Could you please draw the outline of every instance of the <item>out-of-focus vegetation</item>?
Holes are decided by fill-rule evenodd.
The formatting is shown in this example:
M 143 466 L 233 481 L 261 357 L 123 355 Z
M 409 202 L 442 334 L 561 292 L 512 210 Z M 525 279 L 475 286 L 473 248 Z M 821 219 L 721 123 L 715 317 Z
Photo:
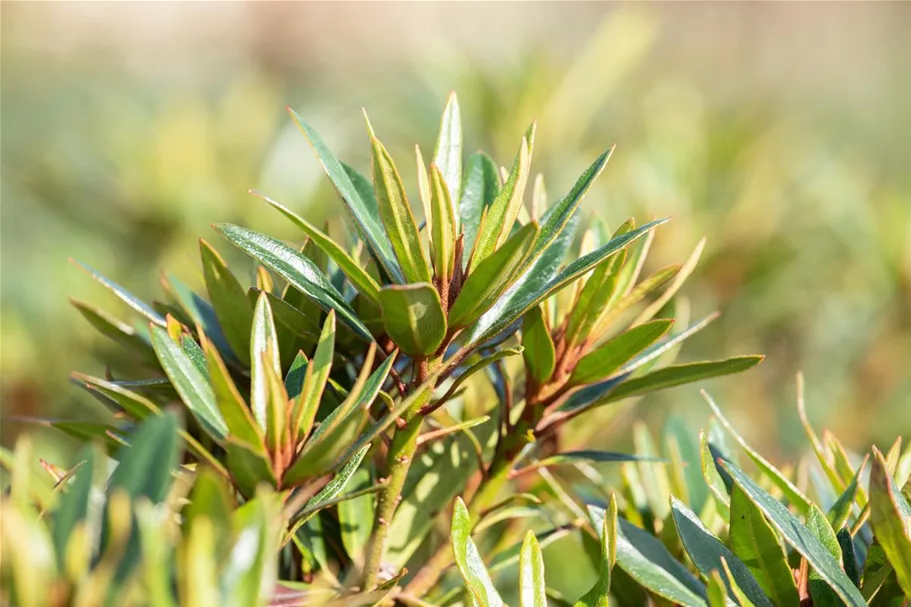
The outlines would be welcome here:
M 82 259 L 144 298 L 157 291 L 156 276 L 167 267 L 194 288 L 202 284 L 195 259 L 196 236 L 210 236 L 209 223 L 231 221 L 284 238 L 294 230 L 245 194 L 250 186 L 264 189 L 315 218 L 338 208 L 317 164 L 283 112 L 286 104 L 305 112 L 338 154 L 362 169 L 369 163 L 358 106 L 370 106 L 378 130 L 397 132 L 393 156 L 405 158 L 408 142 L 433 143 L 441 102 L 450 88 L 460 91 L 469 151 L 481 147 L 507 159 L 530 118 L 539 117 L 534 170 L 566 179 L 547 184 L 557 193 L 608 144 L 617 142 L 617 152 L 585 204 L 615 226 L 628 216 L 673 215 L 675 226 L 652 252 L 656 267 L 677 259 L 704 235 L 709 239 L 699 270 L 688 285 L 695 315 L 719 307 L 724 316 L 691 343 L 684 355 L 698 359 L 710 351 L 764 351 L 767 363 L 751 375 L 718 387 L 719 398 L 751 415 L 740 427 L 758 445 L 788 448 L 800 437 L 792 407 L 794 370 L 806 372 L 810 414 L 858 445 L 911 425 L 911 174 L 907 169 L 907 133 L 911 132 L 910 11 L 905 5 L 665 6 L 642 10 L 592 4 L 412 5 L 329 4 L 85 5 L 4 3 L 2 26 L 2 402 L 4 444 L 23 428 L 11 416 L 91 417 L 94 405 L 66 384 L 71 369 L 101 371 L 113 350 L 67 304 L 67 296 L 98 301 L 102 290 L 66 262 L 68 255 Z M 679 390 L 668 397 L 681 412 L 699 405 L 698 395 Z M 56 433 L 38 451 L 63 448 Z M 401 160 L 405 183 L 414 184 L 414 170 Z

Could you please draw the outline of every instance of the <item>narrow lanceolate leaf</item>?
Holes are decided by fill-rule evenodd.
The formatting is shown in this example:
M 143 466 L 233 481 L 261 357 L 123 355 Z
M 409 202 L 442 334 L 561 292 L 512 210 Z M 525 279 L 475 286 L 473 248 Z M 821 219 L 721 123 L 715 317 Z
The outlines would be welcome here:
M 718 407 L 706 392 L 702 390 L 702 394 L 725 429 L 734 437 L 737 442 L 748 454 L 757 466 L 773 481 L 800 513 L 805 515 L 808 511 L 811 502 L 790 480 L 756 451 L 750 447 L 729 421 L 723 415 Z
M 87 265 L 74 259 L 69 260 L 82 269 L 96 280 L 115 294 L 121 300 L 134 310 L 144 316 L 151 322 L 158 326 L 165 327 L 166 323 L 164 317 L 129 292 L 121 286 L 102 275 Z
M 251 364 L 251 386 L 250 403 L 254 418 L 264 431 L 267 427 L 267 411 L 269 407 L 271 395 L 269 377 L 266 370 L 267 366 L 272 368 L 272 374 L 280 377 L 281 367 L 276 333 L 270 305 L 265 293 L 261 293 L 256 304 L 249 347 Z
M 624 264 L 626 251 L 621 251 L 600 263 L 585 282 L 575 301 L 574 306 L 569 315 L 566 331 L 566 339 L 568 346 L 573 347 L 586 342 L 601 316 L 608 307 L 615 291 L 617 271 Z
M 400 177 L 388 152 L 378 139 L 371 137 L 373 152 L 373 178 L 380 215 L 404 276 L 410 282 L 431 282 L 432 276 L 421 242 L 418 229 Z
M 765 593 L 775 605 L 792 605 L 800 603 L 797 587 L 784 550 L 775 532 L 766 519 L 762 512 L 739 487 L 734 486 L 731 493 L 729 543 L 732 551 L 744 563 Z
M 364 551 L 369 542 L 375 515 L 376 496 L 372 493 L 364 493 L 358 497 L 337 504 L 342 542 L 349 557 L 356 563 L 361 562 Z M 360 467 L 351 478 L 349 492 L 362 492 L 372 485 L 371 473 L 367 467 Z
M 895 570 L 899 584 L 907 596 L 911 594 L 911 513 L 903 495 L 897 489 L 887 467 L 887 463 L 881 452 L 874 448 L 874 458 L 870 481 L 870 510 L 871 522 L 875 535 Z
M 524 348 L 523 354 L 526 368 L 530 376 L 540 385 L 546 382 L 551 376 L 555 367 L 555 346 L 540 306 L 529 311 L 524 317 L 522 331 L 522 344 Z
M 461 218 L 461 232 L 464 237 L 464 245 L 463 268 L 467 266 L 470 254 L 476 241 L 477 233 L 483 212 L 495 199 L 500 187 L 496 165 L 490 157 L 480 151 L 470 157 L 466 167 L 465 176 L 457 215 Z
M 338 265 L 339 269 L 347 276 L 357 291 L 373 303 L 378 306 L 379 285 L 360 265 L 357 261 L 350 256 L 346 250 L 318 228 L 280 203 L 258 192 L 250 191 L 255 195 L 261 198 L 284 215 L 303 231 L 313 243 Z
M 526 257 L 537 235 L 538 226 L 533 222 L 524 226 L 491 255 L 479 263 L 474 264 L 470 273 L 450 311 L 449 318 L 452 328 L 460 328 L 468 326 L 476 320 L 494 304 L 499 296 L 512 284 L 516 271 Z
M 827 514 L 829 521 L 834 529 L 840 529 L 845 525 L 853 511 L 853 507 L 859 486 L 859 479 L 862 472 L 865 467 L 868 458 L 865 458 L 855 473 L 848 485 L 829 510 Z
M 836 533 L 819 507 L 814 503 L 810 507 L 805 520 L 805 526 L 822 544 L 843 570 L 841 550 Z M 840 607 L 842 602 L 835 591 L 815 569 L 809 569 L 808 587 L 814 604 L 823 607 L 831 605 Z
M 180 346 L 170 338 L 165 329 L 152 325 L 151 330 L 152 343 L 161 365 L 174 387 L 189 410 L 200 422 L 205 430 L 219 441 L 227 435 L 228 429 L 218 409 L 213 391 L 207 380 Z
M 532 125 L 522 142 L 511 172 L 503 187 L 482 217 L 474 249 L 471 253 L 470 269 L 476 266 L 494 252 L 508 237 L 521 207 L 529 173 L 534 133 L 534 125 Z
M 430 283 L 388 286 L 380 290 L 380 302 L 384 326 L 391 339 L 403 352 L 413 357 L 425 357 L 436 351 L 446 334 L 447 324 L 438 293 Z
M 818 538 L 808 528 L 789 512 L 787 508 L 763 490 L 735 465 L 728 461 L 720 460 L 720 464 L 732 477 L 737 485 L 756 506 L 767 516 L 769 521 L 793 548 L 804 557 L 815 571 L 838 595 L 849 607 L 863 607 L 867 602 L 841 568 L 840 564 Z
M 710 573 L 707 585 L 707 598 L 709 607 L 727 607 L 728 596 L 724 579 L 717 569 Z
M 616 553 L 616 564 L 640 585 L 657 595 L 686 607 L 705 607 L 706 588 L 691 574 L 687 568 L 673 557 L 656 537 L 624 520 L 619 518 Z M 600 528 L 603 524 L 604 510 L 592 506 L 588 506 L 589 515 L 595 528 Z
M 705 527 L 697 515 L 678 499 L 671 496 L 671 511 L 678 534 L 687 553 L 696 567 L 704 576 L 709 577 L 713 571 L 719 571 L 723 568 L 722 559 L 726 561 L 737 585 L 745 594 L 751 603 L 757 607 L 773 607 L 771 603 L 748 568 L 742 561 Z M 728 584 L 728 589 L 733 595 L 733 591 Z
M 231 272 L 222 258 L 205 240 L 200 239 L 200 249 L 204 276 L 211 303 L 225 337 L 233 352 L 242 362 L 249 363 L 248 345 L 253 313 L 246 292 Z
M 647 321 L 654 317 L 676 293 L 693 271 L 698 262 L 705 245 L 706 240 L 703 238 L 699 242 L 694 250 L 674 278 L 672 283 L 662 294 L 658 299 L 653 302 L 644 310 L 640 314 L 631 324 L 634 325 Z
M 531 262 L 558 238 L 578 209 L 584 197 L 607 163 L 614 148 L 612 148 L 599 156 L 587 170 L 580 175 L 573 187 L 566 195 L 549 209 L 541 220 L 541 229 L 527 263 Z M 540 186 L 543 190 L 543 179 Z M 538 188 L 536 183 L 536 194 Z
M 433 164 L 437 166 L 441 172 L 443 179 L 449 190 L 449 200 L 454 202 L 460 200 L 462 177 L 462 130 L 459 104 L 456 95 L 453 91 L 449 97 L 442 116 L 440 128 L 435 148 Z M 458 220 L 454 207 L 449 207 L 452 209 L 451 214 Z
M 530 466 L 537 468 L 544 467 L 551 467 L 565 465 L 573 465 L 584 462 L 589 463 L 606 463 L 629 462 L 645 461 L 652 462 L 662 462 L 666 461 L 659 458 L 649 457 L 645 457 L 635 454 L 631 454 L 611 451 L 589 450 L 577 450 L 575 451 L 568 451 L 549 456 L 538 461 Z
M 611 587 L 612 570 L 616 561 L 617 553 L 618 521 L 616 496 L 611 492 L 609 504 L 604 516 L 602 525 L 598 530 L 601 550 L 598 577 L 594 586 L 582 597 L 577 602 L 574 607 L 610 607 L 609 595 Z
M 303 385 L 299 396 L 296 400 L 293 415 L 293 435 L 300 439 L 307 437 L 311 431 L 330 372 L 334 355 L 334 350 L 336 330 L 335 312 L 330 312 L 326 319 L 315 351 L 312 359 L 307 366 Z
M 529 530 L 526 534 L 520 553 L 519 575 L 520 607 L 547 607 L 546 586 L 545 582 L 543 557 L 540 548 L 533 532 Z
M 609 310 L 601 317 L 591 333 L 591 339 L 597 341 L 611 328 L 619 317 L 628 310 L 659 289 L 676 276 L 681 266 L 674 265 L 659 269 L 634 286 L 630 285 L 630 291 L 611 304 Z M 618 295 L 622 293 L 622 280 L 625 273 L 636 258 L 632 258 L 626 263 L 618 278 L 618 284 L 615 291 Z M 648 234 L 649 240 L 654 236 L 654 232 Z
M 207 360 L 210 380 L 217 406 L 224 420 L 230 435 L 253 448 L 253 452 L 261 456 L 265 456 L 264 435 L 243 398 L 237 388 L 217 350 L 211 342 L 203 337 L 202 343 L 204 352 Z
M 631 328 L 609 340 L 584 356 L 579 362 L 573 371 L 570 380 L 572 384 L 583 384 L 592 383 L 605 379 L 614 373 L 646 348 L 662 337 L 669 329 L 673 322 L 671 319 L 660 319 Z
M 436 277 L 442 282 L 448 283 L 453 274 L 455 259 L 455 248 L 457 233 L 457 222 L 449 189 L 442 173 L 436 164 L 432 164 L 430 170 L 430 187 L 431 193 L 430 202 L 431 214 L 429 218 L 434 268 Z
M 451 530 L 451 539 L 455 560 L 468 589 L 477 603 L 482 607 L 500 607 L 505 604 L 495 588 L 477 547 L 470 536 L 472 526 L 468 510 L 461 498 L 457 498 L 454 506 Z
M 303 293 L 326 311 L 335 310 L 341 320 L 357 334 L 366 340 L 373 340 L 372 336 L 367 328 L 358 318 L 336 289 L 312 262 L 295 249 L 275 239 L 232 224 L 218 224 L 216 226 L 230 242 L 252 257 L 282 276 L 295 288 Z
M 386 272 L 397 282 L 405 282 L 386 234 L 376 206 L 376 200 L 352 178 L 352 174 L 332 153 L 326 146 L 321 137 L 292 110 L 291 116 L 304 134 L 324 169 L 354 218 L 362 235 L 373 253 Z
M 339 496 L 360 466 L 369 449 L 364 447 L 342 467 L 329 483 L 308 501 L 307 501 L 302 510 L 308 511 L 311 516 L 317 512 L 323 506 L 334 499 Z M 298 513 L 287 513 L 292 518 L 299 517 Z
M 543 267 L 538 267 L 538 263 L 533 263 L 511 289 L 507 291 L 471 331 L 472 343 L 482 343 L 494 337 L 505 330 L 531 308 L 565 287 L 593 268 L 604 259 L 628 246 L 666 220 L 657 220 L 611 240 L 594 251 L 572 262 L 554 275 L 545 271 L 556 259 L 556 263 L 560 262 L 568 244 L 560 238 L 559 246 L 555 249 L 555 253 L 562 253 L 551 258 L 546 251 L 542 257 Z

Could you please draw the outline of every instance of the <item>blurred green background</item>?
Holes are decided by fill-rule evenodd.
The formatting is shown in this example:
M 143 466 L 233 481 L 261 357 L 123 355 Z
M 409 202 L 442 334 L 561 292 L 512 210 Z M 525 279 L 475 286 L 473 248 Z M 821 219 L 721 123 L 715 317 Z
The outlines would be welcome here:
M 339 156 L 362 168 L 370 159 L 360 108 L 365 106 L 414 190 L 413 143 L 431 147 L 447 92 L 459 92 L 468 151 L 483 147 L 508 166 L 528 120 L 539 119 L 533 170 L 544 172 L 552 197 L 563 193 L 597 154 L 616 142 L 612 162 L 585 203 L 615 226 L 627 217 L 673 216 L 673 222 L 658 233 L 651 264 L 681 262 L 703 234 L 709 239 L 700 267 L 685 289 L 695 316 L 720 308 L 723 318 L 685 345 L 683 358 L 762 352 L 769 356 L 762 366 L 744 376 L 715 381 L 708 386 L 751 442 L 775 458 L 803 449 L 794 406 L 794 373 L 805 371 L 810 417 L 856 447 L 911 429 L 911 67 L 910 4 L 783 4 L 415 3 L 2 3 L 2 333 L 2 441 L 7 445 L 27 426 L 10 418 L 25 416 L 92 417 L 96 406 L 67 382 L 70 370 L 101 374 L 105 364 L 117 364 L 117 348 L 97 335 L 67 301 L 72 295 L 128 318 L 127 310 L 66 260 L 71 256 L 86 262 L 148 300 L 159 296 L 158 276 L 166 269 L 192 286 L 201 285 L 196 241 L 201 235 L 229 254 L 208 225 L 229 220 L 288 239 L 301 239 L 289 224 L 245 192 L 256 187 L 320 220 L 341 209 L 306 144 L 284 112 L 289 104 L 317 127 Z M 671 411 L 699 426 L 708 414 L 695 388 L 681 388 L 640 404 L 635 411 L 656 426 Z M 45 433 L 39 447 L 46 458 L 64 457 L 71 447 L 60 435 Z M 629 426 L 620 422 L 595 432 L 595 443 L 626 443 Z

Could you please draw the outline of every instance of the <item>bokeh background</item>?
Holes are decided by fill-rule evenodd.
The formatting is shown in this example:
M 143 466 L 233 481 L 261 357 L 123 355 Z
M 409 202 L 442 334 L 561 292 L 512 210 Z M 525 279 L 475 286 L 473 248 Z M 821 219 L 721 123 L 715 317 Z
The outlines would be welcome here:
M 545 174 L 551 194 L 564 192 L 596 155 L 615 142 L 618 150 L 585 204 L 615 226 L 627 217 L 673 216 L 673 223 L 659 232 L 651 263 L 656 266 L 683 260 L 703 234 L 709 241 L 699 268 L 685 289 L 695 316 L 719 308 L 723 318 L 685 345 L 683 358 L 763 352 L 767 362 L 744 376 L 713 381 L 708 387 L 752 442 L 776 459 L 804 449 L 794 406 L 795 372 L 804 370 L 811 418 L 857 448 L 911 429 L 911 4 L 731 3 L 720 4 L 482 3 L 24 3 L 2 2 L 2 310 L 2 441 L 8 445 L 23 429 L 40 432 L 39 450 L 49 459 L 65 457 L 71 447 L 63 437 L 15 420 L 26 415 L 91 419 L 94 403 L 67 382 L 72 369 L 98 374 L 117 361 L 116 348 L 95 333 L 67 301 L 72 296 L 128 317 L 127 310 L 66 260 L 71 256 L 86 262 L 148 300 L 159 296 L 158 278 L 165 269 L 192 286 L 201 286 L 196 240 L 202 235 L 228 254 L 209 224 L 228 220 L 293 240 L 301 235 L 245 191 L 256 187 L 320 220 L 340 209 L 308 146 L 284 112 L 289 104 L 318 128 L 339 156 L 362 167 L 370 160 L 360 107 L 365 108 L 412 185 L 412 145 L 432 146 L 445 97 L 454 88 L 460 96 L 468 150 L 483 148 L 508 165 L 529 120 L 538 118 L 534 169 Z M 708 414 L 695 388 L 681 388 L 643 402 L 635 411 L 656 428 L 671 411 L 698 427 Z M 623 445 L 629 427 L 621 421 L 595 432 L 595 442 Z

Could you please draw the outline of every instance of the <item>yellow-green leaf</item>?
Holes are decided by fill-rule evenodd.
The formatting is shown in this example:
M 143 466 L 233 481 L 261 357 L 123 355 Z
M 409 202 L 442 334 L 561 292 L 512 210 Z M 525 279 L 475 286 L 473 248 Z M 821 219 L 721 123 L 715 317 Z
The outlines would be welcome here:
M 438 293 L 429 283 L 387 286 L 380 290 L 380 301 L 383 320 L 386 331 L 393 341 L 403 352 L 413 357 L 425 357 L 435 352 L 446 335 L 447 324 Z

